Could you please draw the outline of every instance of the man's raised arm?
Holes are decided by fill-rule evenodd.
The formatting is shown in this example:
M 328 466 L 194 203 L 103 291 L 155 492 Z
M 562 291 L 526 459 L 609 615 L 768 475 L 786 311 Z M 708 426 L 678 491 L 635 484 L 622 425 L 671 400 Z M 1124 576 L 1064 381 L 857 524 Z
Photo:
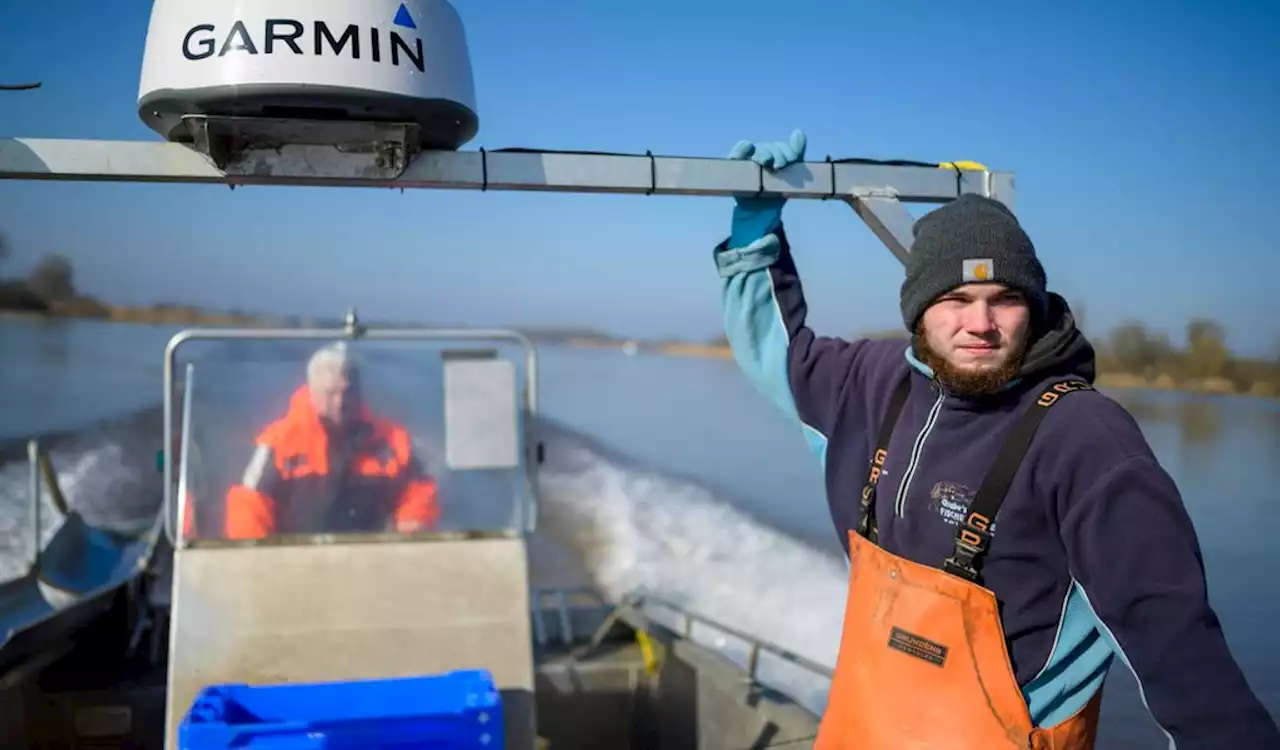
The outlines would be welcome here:
M 725 331 L 736 361 L 757 389 L 785 414 L 799 422 L 811 447 L 821 456 L 840 397 L 855 368 L 864 342 L 851 343 L 837 338 L 817 336 L 806 324 L 807 309 L 800 281 L 780 220 L 785 198 L 735 198 L 730 237 L 715 248 L 715 259 L 721 282 Z M 750 159 L 772 170 L 804 159 L 805 135 L 797 129 L 788 142 L 756 143 L 738 142 L 728 158 Z

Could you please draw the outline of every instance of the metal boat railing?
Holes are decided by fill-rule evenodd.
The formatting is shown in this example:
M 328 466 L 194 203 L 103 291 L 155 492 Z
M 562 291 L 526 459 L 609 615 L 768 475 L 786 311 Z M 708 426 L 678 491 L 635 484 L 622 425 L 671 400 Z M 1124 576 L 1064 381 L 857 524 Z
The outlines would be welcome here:
M 632 598 L 636 611 L 644 617 L 643 609 L 647 606 L 656 606 L 670 611 L 683 619 L 678 634 L 682 638 L 694 643 L 693 632 L 694 624 L 700 624 L 745 643 L 747 652 L 746 676 L 753 682 L 758 681 L 760 656 L 766 653 L 776 656 L 782 660 L 828 680 L 834 676 L 832 668 L 809 659 L 788 649 L 712 619 L 657 596 L 641 594 Z M 645 616 L 646 621 L 653 622 L 653 618 Z
M 713 651 L 718 649 L 694 638 L 694 626 L 698 625 L 743 642 L 746 649 L 745 680 L 751 683 L 774 687 L 761 679 L 760 660 L 762 655 L 769 654 L 818 678 L 829 681 L 833 675 L 832 668 L 814 661 L 783 647 L 651 594 L 637 593 L 625 597 L 615 606 L 608 605 L 599 593 L 588 587 L 534 588 L 531 592 L 532 621 L 535 643 L 541 647 L 550 646 L 553 639 L 547 620 L 548 609 L 545 605 L 549 598 L 552 603 L 551 612 L 558 627 L 559 642 L 567 646 L 575 644 L 591 630 L 585 648 L 589 649 L 599 645 L 617 622 L 622 621 L 639 630 L 652 631 L 655 626 L 669 632 L 674 637 Z M 646 608 L 660 608 L 674 613 L 680 621 L 674 626 L 657 621 Z M 579 628 L 574 626 L 575 620 L 581 621 L 585 617 L 597 625 Z
M 31 541 L 32 547 L 30 559 L 30 569 L 34 569 L 38 566 L 41 550 L 41 530 L 40 517 L 41 495 L 41 470 L 39 457 L 41 453 L 38 441 L 33 439 L 28 442 L 29 488 L 29 519 L 31 526 Z
M 42 539 L 41 516 L 42 494 L 47 486 L 52 506 L 64 515 L 69 514 L 65 499 L 61 491 L 50 457 L 41 447 L 38 440 L 32 439 L 27 442 L 27 453 L 29 473 L 29 516 L 32 550 L 30 558 L 30 569 L 35 569 L 39 564 L 42 551 Z
M 547 623 L 547 609 L 544 605 L 547 599 L 552 600 L 559 641 L 567 647 L 579 641 L 579 634 L 594 634 L 608 614 L 609 606 L 596 590 L 588 587 L 548 587 L 531 589 L 531 618 L 535 644 L 540 647 L 550 646 L 554 637 Z M 590 623 L 580 628 L 574 627 L 575 614 L 579 615 L 578 619 L 588 618 Z M 583 606 L 574 607 L 575 602 Z

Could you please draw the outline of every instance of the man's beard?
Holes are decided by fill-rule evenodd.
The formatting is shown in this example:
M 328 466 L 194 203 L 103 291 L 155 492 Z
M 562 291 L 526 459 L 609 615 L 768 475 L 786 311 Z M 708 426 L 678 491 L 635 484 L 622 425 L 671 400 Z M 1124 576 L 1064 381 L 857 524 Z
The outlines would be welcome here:
M 933 370 L 938 381 L 954 394 L 964 397 L 977 397 L 994 395 L 1000 392 L 1020 371 L 1027 347 L 1027 337 L 1022 337 L 1022 341 L 1010 353 L 1002 364 L 995 368 L 985 368 L 974 370 L 963 370 L 954 366 L 929 346 L 922 324 L 912 338 L 913 349 L 918 359 Z

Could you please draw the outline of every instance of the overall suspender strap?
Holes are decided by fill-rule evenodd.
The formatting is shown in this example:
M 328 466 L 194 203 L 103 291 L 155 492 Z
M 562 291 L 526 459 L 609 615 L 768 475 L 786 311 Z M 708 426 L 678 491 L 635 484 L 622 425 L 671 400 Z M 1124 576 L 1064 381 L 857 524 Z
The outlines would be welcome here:
M 911 386 L 911 373 L 908 368 L 899 382 L 891 398 L 889 405 L 879 429 L 870 465 L 868 479 L 862 491 L 860 517 L 858 533 L 875 544 L 878 535 L 875 518 L 876 486 L 881 475 L 892 433 L 908 398 Z
M 979 582 L 982 560 L 990 541 L 989 529 L 1031 444 L 1037 429 L 1050 408 L 1066 394 L 1080 390 L 1091 390 L 1093 386 L 1082 380 L 1074 379 L 1056 383 L 1048 387 L 1022 415 L 1008 436 L 970 506 L 965 521 L 958 526 L 954 554 L 943 563 L 943 570 L 975 583 Z

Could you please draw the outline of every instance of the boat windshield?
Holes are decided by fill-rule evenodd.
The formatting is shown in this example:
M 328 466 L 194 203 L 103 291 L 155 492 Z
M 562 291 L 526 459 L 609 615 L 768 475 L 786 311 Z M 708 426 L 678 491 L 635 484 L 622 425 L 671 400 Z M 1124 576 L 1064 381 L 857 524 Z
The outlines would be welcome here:
M 337 344 L 322 340 L 194 340 L 179 345 L 174 370 L 174 438 L 180 447 L 173 478 L 173 529 L 189 541 L 239 539 L 431 532 L 518 532 L 524 528 L 531 501 L 524 451 L 521 401 L 526 375 L 520 344 L 490 341 L 480 346 L 444 340 L 359 340 Z

